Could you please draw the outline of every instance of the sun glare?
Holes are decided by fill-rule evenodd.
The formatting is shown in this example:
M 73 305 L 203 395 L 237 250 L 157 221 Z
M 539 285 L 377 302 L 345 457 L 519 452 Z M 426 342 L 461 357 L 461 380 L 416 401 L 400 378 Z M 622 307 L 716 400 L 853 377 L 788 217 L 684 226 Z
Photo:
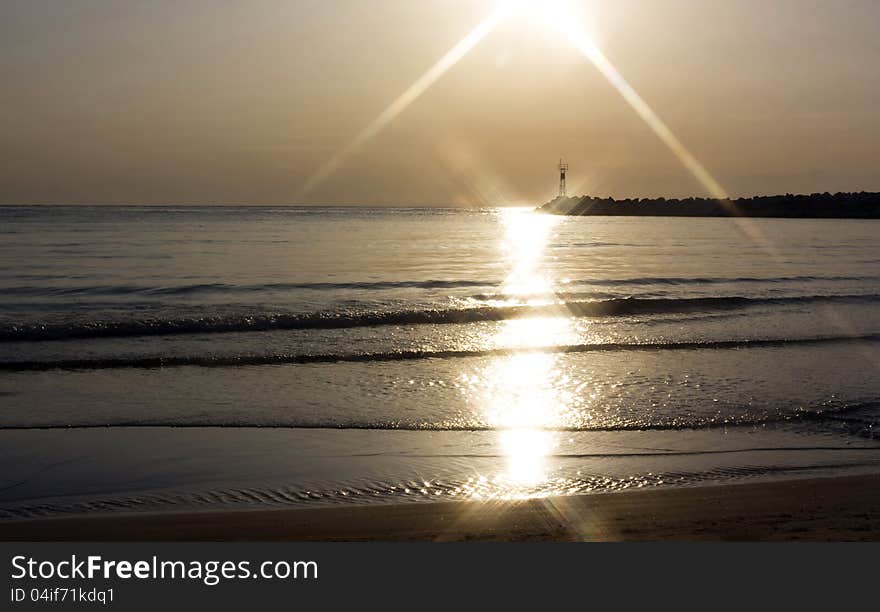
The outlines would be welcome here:
M 498 9 L 506 19 L 513 19 L 530 26 L 549 27 L 556 30 L 561 29 L 576 19 L 576 12 L 571 2 L 563 0 L 502 0 L 498 5 Z
M 559 218 L 553 215 L 545 215 L 535 214 L 532 209 L 510 208 L 501 210 L 501 219 L 504 231 L 501 247 L 503 255 L 509 266 L 510 271 L 501 290 L 506 297 L 518 299 L 527 303 L 544 302 L 552 295 L 553 284 L 550 278 L 538 269 L 547 243 Z
M 565 415 L 566 401 L 557 385 L 558 372 L 557 355 L 539 352 L 530 352 L 502 357 L 495 361 L 483 374 L 488 387 L 487 402 L 484 410 L 489 426 L 498 429 L 498 443 L 506 459 L 507 470 L 499 475 L 505 496 L 528 496 L 528 488 L 542 484 L 547 478 L 545 460 L 556 444 L 556 433 L 549 430 L 560 425 Z M 541 330 L 539 321 L 536 332 Z
M 687 148 L 622 75 L 596 44 L 585 23 L 585 18 L 570 0 L 500 0 L 489 14 L 469 32 L 359 133 L 340 149 L 308 178 L 298 193 L 301 198 L 334 172 L 353 154 L 420 97 L 441 77 L 454 66 L 502 23 L 514 20 L 528 27 L 544 27 L 556 32 L 592 63 L 637 114 L 714 198 L 727 199 L 728 194 L 715 178 Z
M 479 396 L 486 424 L 497 431 L 497 443 L 506 460 L 507 469 L 494 480 L 498 485 L 497 495 L 507 498 L 522 498 L 546 493 L 549 475 L 546 462 L 557 443 L 555 429 L 566 424 L 571 399 L 559 361 L 559 355 L 537 350 L 497 357 L 470 378 L 471 391 Z M 517 303 L 553 299 L 553 279 L 547 268 L 547 248 L 559 218 L 523 209 L 506 209 L 500 213 L 502 238 L 498 248 L 510 272 L 501 290 L 505 298 Z M 571 318 L 549 316 L 507 320 L 487 341 L 499 347 L 539 348 L 554 344 L 567 344 L 573 341 L 574 333 Z

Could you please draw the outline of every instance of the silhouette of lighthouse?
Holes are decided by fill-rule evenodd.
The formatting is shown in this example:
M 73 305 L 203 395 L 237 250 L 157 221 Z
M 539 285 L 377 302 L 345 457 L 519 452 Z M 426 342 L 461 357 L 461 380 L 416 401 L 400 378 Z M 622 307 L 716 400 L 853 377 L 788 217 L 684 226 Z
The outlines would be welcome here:
M 558 197 L 567 197 L 566 176 L 568 168 L 568 164 L 564 162 L 562 158 L 560 158 L 558 167 L 559 171 L 559 188 Z

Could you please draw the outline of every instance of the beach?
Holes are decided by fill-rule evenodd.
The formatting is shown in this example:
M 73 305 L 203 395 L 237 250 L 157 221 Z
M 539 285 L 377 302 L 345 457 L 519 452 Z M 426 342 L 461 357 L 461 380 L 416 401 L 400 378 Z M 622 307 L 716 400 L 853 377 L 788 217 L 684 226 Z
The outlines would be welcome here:
M 84 541 L 434 541 L 438 542 L 497 541 L 880 541 L 880 474 L 863 475 L 663 489 L 531 499 L 382 505 L 333 508 L 147 513 L 114 513 L 16 521 L 0 523 L 0 540 L 21 541 L 79 540 Z
M 880 381 L 872 374 L 880 363 L 880 251 L 874 221 L 843 219 L 782 219 L 563 217 L 523 208 L 447 209 L 315 207 L 22 207 L 0 209 L 6 235 L 0 246 L 0 404 L 0 528 L 4 537 L 72 539 L 612 539 L 870 538 L 871 497 L 854 477 L 880 472 Z

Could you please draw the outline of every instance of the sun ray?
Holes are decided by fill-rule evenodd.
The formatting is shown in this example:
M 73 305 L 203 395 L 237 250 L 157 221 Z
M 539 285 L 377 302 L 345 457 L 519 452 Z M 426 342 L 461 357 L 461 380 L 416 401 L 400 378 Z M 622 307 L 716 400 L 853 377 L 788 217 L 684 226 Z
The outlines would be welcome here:
M 729 194 L 689 150 L 622 75 L 587 33 L 579 27 L 575 19 L 554 19 L 551 23 L 570 41 L 577 50 L 589 60 L 655 134 L 673 153 L 685 167 L 701 184 L 713 198 L 727 199 Z
M 560 32 L 606 79 L 712 197 L 724 201 L 730 201 L 728 193 L 701 162 L 691 152 L 615 67 L 580 25 L 569 3 L 562 0 L 501 0 L 493 11 L 459 41 L 364 128 L 313 173 L 305 182 L 297 194 L 298 201 L 326 179 L 352 155 L 395 119 L 504 21 L 513 18 L 519 18 L 530 24 L 537 24 Z M 740 229 L 757 241 L 768 242 L 761 237 L 755 236 L 755 230 L 740 224 Z
M 423 94 L 441 77 L 464 57 L 482 40 L 497 27 L 507 13 L 499 6 L 467 34 L 422 75 L 349 142 L 322 165 L 304 184 L 297 195 L 303 197 L 327 178 L 356 151 L 370 140 Z
M 778 259 L 778 254 L 772 243 L 750 219 L 738 216 L 736 206 L 729 194 L 702 163 L 691 152 L 617 69 L 587 33 L 577 23 L 577 19 L 556 17 L 545 21 L 560 32 L 606 79 L 618 92 L 635 112 L 649 127 L 712 197 L 718 200 L 729 209 L 734 216 L 734 222 L 739 231 L 754 243 L 762 246 L 770 256 Z

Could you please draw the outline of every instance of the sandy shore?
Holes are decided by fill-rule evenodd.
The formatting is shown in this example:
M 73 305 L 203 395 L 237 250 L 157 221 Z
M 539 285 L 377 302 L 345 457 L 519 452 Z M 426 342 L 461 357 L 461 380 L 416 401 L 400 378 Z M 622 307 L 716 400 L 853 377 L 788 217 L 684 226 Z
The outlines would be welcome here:
M 571 541 L 742 540 L 880 540 L 880 474 L 689 488 L 630 491 L 610 494 L 558 497 L 521 501 L 453 502 L 315 509 L 279 509 L 174 513 L 122 513 L 6 522 L 0 523 L 0 540 L 77 540 L 82 541 L 137 540 L 353 541 L 358 540 L 399 541 L 521 541 L 526 540 Z

